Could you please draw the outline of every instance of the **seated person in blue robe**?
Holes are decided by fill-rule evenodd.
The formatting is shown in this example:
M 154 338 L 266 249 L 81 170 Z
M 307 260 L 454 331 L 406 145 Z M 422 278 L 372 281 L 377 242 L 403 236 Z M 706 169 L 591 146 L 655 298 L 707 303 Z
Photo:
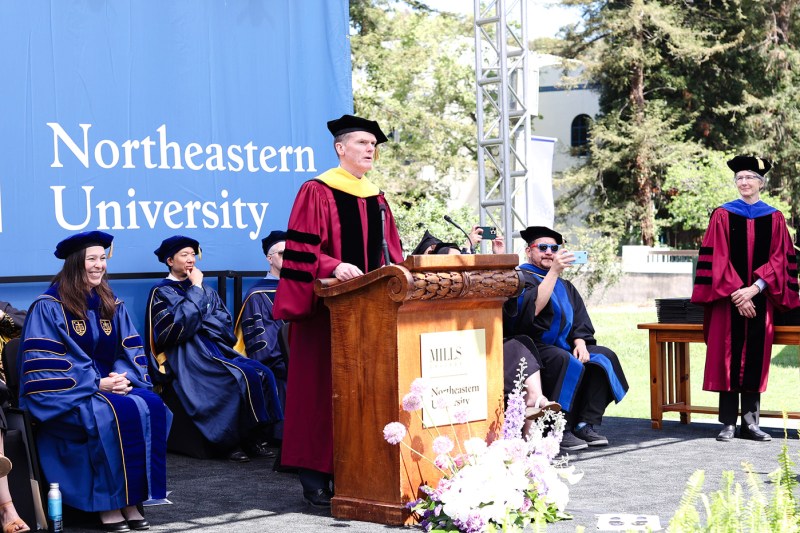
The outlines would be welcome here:
M 250 459 L 241 447 L 248 447 L 251 454 L 271 456 L 264 444 L 266 427 L 282 419 L 281 407 L 273 372 L 257 361 L 240 356 L 233 348 L 236 343 L 231 316 L 216 291 L 203 283 L 203 274 L 195 263 L 200 254 L 199 241 L 183 236 L 174 236 L 164 240 L 154 254 L 170 268 L 168 276 L 152 288 L 148 298 L 145 321 L 147 343 L 150 353 L 151 373 L 157 383 L 172 386 L 183 407 L 200 432 L 233 462 L 246 462 Z
M 47 482 L 59 482 L 64 503 L 84 511 L 98 512 L 105 531 L 125 531 L 150 527 L 136 506 L 148 498 L 166 498 L 166 442 L 172 415 L 152 388 L 141 338 L 135 329 L 123 303 L 115 297 L 107 282 L 105 249 L 111 245 L 113 237 L 103 232 L 92 231 L 74 235 L 58 243 L 55 255 L 65 263 L 48 288 L 31 306 L 23 330 L 20 351 L 20 406 L 30 412 L 37 422 L 36 439 L 41 463 Z
M 281 337 L 281 331 L 285 324 L 284 320 L 273 318 L 273 304 L 283 262 L 283 255 L 285 247 L 286 231 L 275 230 L 262 240 L 262 249 L 270 268 L 266 276 L 251 287 L 246 294 L 235 328 L 237 343 L 235 348 L 238 352 L 267 366 L 275 376 L 281 404 L 285 406 L 288 362 L 288 354 Z M 271 436 L 274 441 L 282 441 L 283 421 L 273 425 Z
M 557 232 L 544 226 L 532 226 L 520 232 L 525 241 L 528 261 L 520 266 L 525 282 L 523 291 L 518 298 L 510 299 L 504 309 L 504 337 L 525 335 L 533 339 L 539 358 L 545 392 L 560 404 L 567 413 L 567 426 L 562 437 L 561 449 L 571 451 L 608 444 L 608 439 L 594 429 L 600 426 L 606 408 L 612 401 L 621 402 L 629 387 L 617 356 L 611 349 L 597 345 L 592 324 L 582 298 L 576 288 L 567 280 L 560 278 L 563 271 L 571 265 L 575 258 L 572 253 L 563 248 L 563 237 Z

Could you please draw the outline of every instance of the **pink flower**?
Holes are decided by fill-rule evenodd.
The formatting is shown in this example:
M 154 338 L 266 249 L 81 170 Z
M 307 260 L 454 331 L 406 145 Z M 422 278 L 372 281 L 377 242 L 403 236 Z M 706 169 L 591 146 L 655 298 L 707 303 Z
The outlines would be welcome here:
M 435 458 L 434 463 L 436 467 L 442 470 L 449 468 L 450 464 L 450 459 L 449 455 L 445 454 L 440 454 Z
M 462 424 L 467 423 L 468 419 L 469 411 L 468 407 L 464 406 L 459 406 L 454 410 L 453 417 L 456 423 Z
M 438 454 L 447 454 L 453 449 L 454 445 L 452 441 L 449 437 L 441 435 L 437 437 L 433 440 L 432 447 L 434 452 Z
M 384 428 L 383 433 L 384 439 L 391 444 L 395 445 L 401 442 L 406 434 L 406 429 L 404 425 L 398 422 L 392 422 L 387 424 Z
M 425 379 L 420 377 L 415 379 L 412 383 L 410 387 L 410 392 L 415 394 L 421 396 L 428 392 L 430 388 L 429 384 Z
M 404 396 L 402 400 L 402 406 L 405 411 L 410 412 L 416 411 L 422 408 L 423 404 L 421 396 L 413 392 L 410 392 Z
M 433 404 L 434 408 L 439 409 L 445 409 L 449 408 L 451 402 L 449 398 L 443 395 L 437 395 L 433 400 Z

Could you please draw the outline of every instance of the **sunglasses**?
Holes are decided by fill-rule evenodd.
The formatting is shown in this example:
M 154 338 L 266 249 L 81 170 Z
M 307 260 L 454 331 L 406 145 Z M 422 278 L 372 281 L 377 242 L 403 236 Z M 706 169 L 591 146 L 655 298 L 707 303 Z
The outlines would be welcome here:
M 559 244 L 539 244 L 535 246 L 537 247 L 540 252 L 545 252 L 549 249 L 554 253 L 558 251 L 560 246 Z

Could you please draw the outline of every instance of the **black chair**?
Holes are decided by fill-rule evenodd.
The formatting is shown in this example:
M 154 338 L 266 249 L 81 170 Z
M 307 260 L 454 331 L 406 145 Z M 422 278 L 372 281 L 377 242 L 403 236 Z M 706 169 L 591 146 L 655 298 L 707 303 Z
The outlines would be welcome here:
M 18 353 L 20 342 L 20 338 L 13 338 L 4 345 L 2 352 L 2 363 L 6 378 L 6 384 L 11 394 L 10 402 L 12 407 L 19 407 L 19 386 L 18 363 Z
M 37 513 L 41 520 L 44 516 L 43 503 L 46 499 L 47 486 L 41 473 L 31 418 L 28 412 L 19 408 L 19 392 L 18 353 L 21 339 L 16 338 L 8 341 L 3 348 L 1 356 L 6 376 L 6 385 L 10 394 L 9 402 L 11 406 L 4 409 L 8 425 L 4 441 L 5 455 L 11 460 L 13 467 L 8 477 L 9 487 L 15 507 L 23 520 L 34 530 L 37 523 Z M 47 524 L 40 521 L 39 525 L 46 529 Z M 33 487 L 38 487 L 38 492 Z
M 167 451 L 178 453 L 200 459 L 207 459 L 220 456 L 220 452 L 214 445 L 203 436 L 185 410 L 171 384 L 166 384 L 160 394 L 161 398 L 173 414 L 173 418 L 167 443 Z

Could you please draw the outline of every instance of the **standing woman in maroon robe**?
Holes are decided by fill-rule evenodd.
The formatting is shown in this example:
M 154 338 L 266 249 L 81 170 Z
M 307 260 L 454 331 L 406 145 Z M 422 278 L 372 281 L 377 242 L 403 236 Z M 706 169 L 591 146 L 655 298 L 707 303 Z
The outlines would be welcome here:
M 734 173 L 734 181 L 741 198 L 725 204 L 713 212 L 700 249 L 692 302 L 705 305 L 704 332 L 707 350 L 703 390 L 719 391 L 719 421 L 724 425 L 716 440 L 725 442 L 734 439 L 741 395 L 741 421 L 740 438 L 768 442 L 772 437 L 759 428 L 760 394 L 766 390 L 773 337 L 773 316 L 775 309 L 782 311 L 799 306 L 796 256 L 784 217 L 781 212 L 760 200 L 760 193 L 772 164 L 767 160 L 748 156 L 736 156 L 726 164 Z

